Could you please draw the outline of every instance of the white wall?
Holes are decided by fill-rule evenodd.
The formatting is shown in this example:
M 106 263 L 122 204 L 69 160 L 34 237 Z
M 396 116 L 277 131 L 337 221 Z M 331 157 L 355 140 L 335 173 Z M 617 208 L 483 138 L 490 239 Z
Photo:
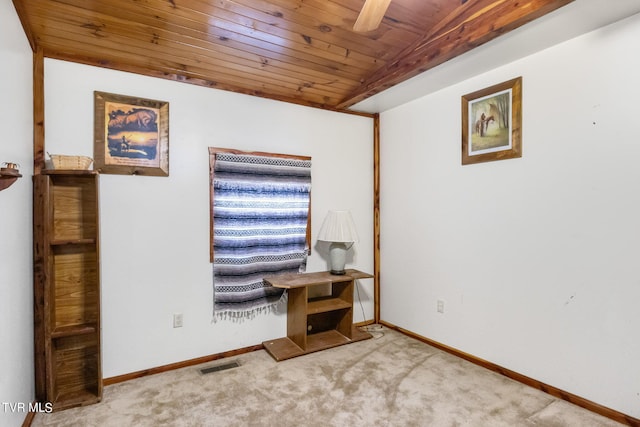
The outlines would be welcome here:
M 373 178 L 372 119 L 336 113 L 163 80 L 54 60 L 45 60 L 46 149 L 53 154 L 93 155 L 93 90 L 167 101 L 170 105 L 170 177 L 104 175 L 100 176 L 103 351 L 103 374 L 106 378 L 179 361 L 258 344 L 266 340 L 286 336 L 286 315 L 259 315 L 255 320 L 236 323 L 229 321 L 212 322 L 212 270 L 209 260 L 209 193 L 208 146 L 312 156 L 312 244 L 316 246 L 316 235 L 328 209 L 351 209 L 361 237 L 350 266 L 369 272 L 373 271 Z M 361 284 L 367 320 L 373 318 L 372 280 L 362 280 Z M 326 252 L 314 246 L 307 271 L 326 270 Z M 172 314 L 184 313 L 184 328 L 172 329 Z M 363 320 L 359 307 L 355 312 L 355 321 Z
M 640 414 L 640 343 L 638 339 L 640 288 L 638 261 L 640 257 L 640 140 L 638 136 L 638 115 L 640 52 L 640 14 L 483 74 L 381 114 L 381 224 L 381 319 L 637 418 Z M 519 76 L 523 76 L 523 158 L 461 167 L 460 99 L 462 95 Z M 439 315 L 436 310 L 437 299 L 445 301 L 445 312 Z
M 12 162 L 21 164 L 20 172 L 23 176 L 10 187 L 0 192 L 0 403 L 0 426 L 20 426 L 26 414 L 20 411 L 11 411 L 6 404 L 29 403 L 34 397 L 32 282 L 32 189 L 31 179 L 33 159 L 32 78 L 32 53 L 15 11 L 10 1 L 0 1 L 0 61 L 2 72 L 0 76 L 0 127 L 2 131 L 0 141 L 0 163 Z

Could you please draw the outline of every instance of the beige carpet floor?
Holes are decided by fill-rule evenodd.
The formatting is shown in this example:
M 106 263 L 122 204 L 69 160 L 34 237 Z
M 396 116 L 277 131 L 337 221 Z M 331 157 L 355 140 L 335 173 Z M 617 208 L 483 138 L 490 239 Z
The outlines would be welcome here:
M 618 423 L 477 366 L 394 331 L 384 329 L 376 338 L 276 363 L 265 351 L 257 351 L 232 358 L 137 379 L 105 387 L 103 401 L 99 404 L 47 414 L 36 414 L 33 427 L 48 426 L 276 426 L 280 427 L 349 426 L 474 426 L 574 426 L 578 427 L 619 426 Z M 201 368 L 223 364 L 234 360 L 241 366 L 204 375 L 199 372 Z

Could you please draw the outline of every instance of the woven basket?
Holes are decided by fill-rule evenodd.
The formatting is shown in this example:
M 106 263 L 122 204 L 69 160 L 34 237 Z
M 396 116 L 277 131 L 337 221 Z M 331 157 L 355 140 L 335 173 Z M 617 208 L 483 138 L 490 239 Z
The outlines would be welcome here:
M 93 161 L 93 159 L 89 157 L 85 156 L 56 155 L 49 154 L 53 164 L 54 169 L 75 170 L 87 170 Z

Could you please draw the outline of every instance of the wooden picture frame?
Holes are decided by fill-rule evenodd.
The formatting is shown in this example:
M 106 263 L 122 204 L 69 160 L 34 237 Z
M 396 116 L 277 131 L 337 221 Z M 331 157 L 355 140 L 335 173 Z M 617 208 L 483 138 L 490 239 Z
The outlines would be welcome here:
M 169 106 L 167 102 L 94 91 L 94 169 L 101 173 L 134 175 L 169 176 Z
M 462 96 L 462 165 L 522 157 L 522 76 L 508 81 Z

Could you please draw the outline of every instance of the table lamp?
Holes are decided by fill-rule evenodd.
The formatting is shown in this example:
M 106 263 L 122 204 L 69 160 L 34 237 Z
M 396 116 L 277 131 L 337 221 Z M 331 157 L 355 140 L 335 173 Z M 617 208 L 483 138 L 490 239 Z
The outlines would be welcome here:
M 345 274 L 346 253 L 354 243 L 358 241 L 358 236 L 350 211 L 340 210 L 329 211 L 321 227 L 318 237 L 319 241 L 331 242 L 330 249 L 330 262 L 331 274 L 337 275 L 341 275 Z

